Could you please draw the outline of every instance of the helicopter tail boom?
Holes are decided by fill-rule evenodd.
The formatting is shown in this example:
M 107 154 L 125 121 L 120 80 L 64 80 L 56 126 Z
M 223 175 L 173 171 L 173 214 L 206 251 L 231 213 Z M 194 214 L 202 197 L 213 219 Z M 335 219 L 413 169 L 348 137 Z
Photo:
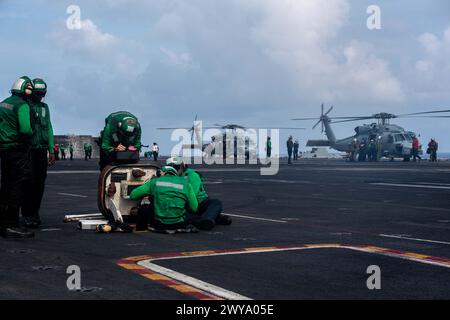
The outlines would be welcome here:
M 306 146 L 309 147 L 329 147 L 330 145 L 330 141 L 328 140 L 308 140 Z

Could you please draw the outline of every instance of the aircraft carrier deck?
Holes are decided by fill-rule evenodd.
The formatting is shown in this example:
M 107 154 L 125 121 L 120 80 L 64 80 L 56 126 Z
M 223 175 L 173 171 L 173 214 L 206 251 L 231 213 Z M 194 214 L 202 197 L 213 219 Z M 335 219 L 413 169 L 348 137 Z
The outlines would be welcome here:
M 204 166 L 199 168 L 206 178 L 206 188 L 211 198 L 220 198 L 224 204 L 224 212 L 233 216 L 232 226 L 217 226 L 212 231 L 193 234 L 123 233 L 99 234 L 94 231 L 78 231 L 75 223 L 63 223 L 63 216 L 71 214 L 97 213 L 97 186 L 98 174 L 96 160 L 60 161 L 50 169 L 41 214 L 44 224 L 32 240 L 0 240 L 0 299 L 213 299 L 222 297 L 278 300 L 283 299 L 450 299 L 450 175 L 450 163 L 409 162 L 349 163 L 342 160 L 300 160 L 289 166 L 284 162 L 276 176 L 261 176 L 257 166 Z M 81 291 L 69 291 L 66 285 L 67 277 L 66 268 L 75 264 L 81 268 Z M 380 268 L 381 289 L 369 290 L 367 268 L 374 265 Z

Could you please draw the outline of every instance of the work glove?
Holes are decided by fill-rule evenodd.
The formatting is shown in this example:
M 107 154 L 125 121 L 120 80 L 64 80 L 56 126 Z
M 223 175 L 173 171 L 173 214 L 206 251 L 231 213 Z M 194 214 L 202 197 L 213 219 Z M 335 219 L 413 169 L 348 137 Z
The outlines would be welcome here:
M 115 152 L 116 151 L 122 152 L 126 150 L 126 147 L 121 144 L 120 144 L 115 148 Z
M 54 164 L 55 162 L 55 157 L 54 153 L 49 153 L 48 160 L 48 165 L 50 166 Z

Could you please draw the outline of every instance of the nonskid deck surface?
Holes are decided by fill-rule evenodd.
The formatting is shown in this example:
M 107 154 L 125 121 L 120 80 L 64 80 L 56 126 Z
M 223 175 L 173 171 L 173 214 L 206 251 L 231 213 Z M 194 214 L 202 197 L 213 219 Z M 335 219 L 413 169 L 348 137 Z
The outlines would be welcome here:
M 283 161 L 276 176 L 261 176 L 257 165 L 197 166 L 206 179 L 206 187 L 211 197 L 222 199 L 225 213 L 233 215 L 233 225 L 217 226 L 210 232 L 168 235 L 155 233 L 99 234 L 92 231 L 78 231 L 75 223 L 63 223 L 64 215 L 97 213 L 97 162 L 93 159 L 59 162 L 50 169 L 41 213 L 44 224 L 33 240 L 0 240 L 0 299 L 166 299 L 240 298 L 259 299 L 339 299 L 450 298 L 450 263 L 450 163 L 350 163 L 340 160 L 301 160 L 289 166 Z M 80 266 L 82 291 L 69 291 L 66 284 L 69 275 L 65 272 L 70 265 Z M 372 265 L 379 266 L 381 273 L 381 290 L 368 290 L 367 285 L 367 268 Z M 205 282 L 212 290 L 204 290 Z

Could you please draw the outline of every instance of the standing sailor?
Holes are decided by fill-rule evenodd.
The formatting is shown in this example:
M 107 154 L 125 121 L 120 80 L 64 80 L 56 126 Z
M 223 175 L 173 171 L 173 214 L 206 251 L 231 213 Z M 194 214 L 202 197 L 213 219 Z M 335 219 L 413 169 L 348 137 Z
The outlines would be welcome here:
M 47 86 L 43 79 L 34 79 L 33 84 L 34 88 L 30 104 L 33 133 L 31 140 L 31 179 L 26 188 L 27 199 L 22 206 L 22 214 L 24 218 L 26 227 L 33 228 L 37 228 L 41 225 L 41 221 L 39 212 L 44 191 L 48 165 L 55 163 L 54 150 L 54 143 L 53 132 L 48 105 L 42 101 L 47 92 Z
M 25 188 L 29 181 L 31 175 L 30 140 L 33 133 L 30 118 L 30 108 L 29 101 L 34 88 L 31 79 L 27 77 L 22 77 L 14 82 L 11 91 L 12 95 L 0 103 L 0 147 L 1 169 L 0 208 L 0 233 L 3 237 L 10 238 L 24 238 L 33 237 L 34 233 L 19 227 L 19 210 L 21 205 L 27 201 L 25 197 Z

